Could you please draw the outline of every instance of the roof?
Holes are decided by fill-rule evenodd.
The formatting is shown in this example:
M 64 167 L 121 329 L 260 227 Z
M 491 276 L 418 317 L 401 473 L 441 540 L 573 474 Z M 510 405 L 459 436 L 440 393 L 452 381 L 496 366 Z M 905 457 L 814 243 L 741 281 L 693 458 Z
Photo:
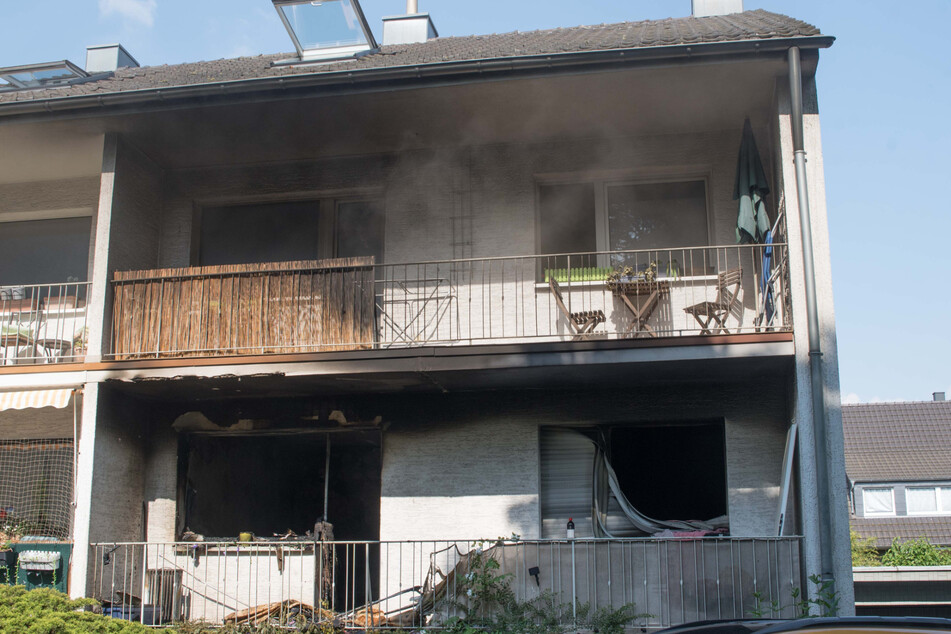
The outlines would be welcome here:
M 904 516 L 892 517 L 854 517 L 850 518 L 850 526 L 859 535 L 866 538 L 876 538 L 878 548 L 887 548 L 891 545 L 892 539 L 897 537 L 901 541 L 925 537 L 933 544 L 943 546 L 951 546 L 951 517 L 932 516 L 926 517 L 921 516 L 913 517 Z
M 182 64 L 120 69 L 106 78 L 53 88 L 0 92 L 0 108 L 4 104 L 149 91 L 147 98 L 153 98 L 156 90 L 187 86 L 211 86 L 239 81 L 277 79 L 298 76 L 339 76 L 342 82 L 352 82 L 353 75 L 366 71 L 492 60 L 513 60 L 527 57 L 666 47 L 821 37 L 817 27 L 789 17 L 761 10 L 754 10 L 725 16 L 691 17 L 475 36 L 438 38 L 419 44 L 384 46 L 377 51 L 355 59 L 317 65 L 273 66 L 272 62 L 291 59 L 291 54 L 267 55 Z M 831 38 L 825 38 L 824 46 L 831 44 Z
M 854 482 L 894 482 L 951 480 L 951 401 L 927 402 L 882 403 L 843 405 L 842 412 L 847 476 Z

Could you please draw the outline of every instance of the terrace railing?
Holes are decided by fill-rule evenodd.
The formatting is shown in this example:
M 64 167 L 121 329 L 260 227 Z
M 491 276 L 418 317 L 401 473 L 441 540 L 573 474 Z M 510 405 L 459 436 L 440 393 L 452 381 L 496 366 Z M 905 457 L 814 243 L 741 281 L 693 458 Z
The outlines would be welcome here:
M 371 259 L 195 268 L 115 274 L 114 289 L 113 353 L 116 359 L 248 355 L 385 348 L 750 333 L 791 330 L 786 244 L 752 245 L 451 260 L 401 264 L 373 264 Z M 573 324 L 580 314 L 593 319 L 584 333 Z
M 88 282 L 78 283 L 52 284 L 21 286 L 0 286 L 0 365 L 22 364 L 78 362 L 84 360 L 88 333 L 86 304 L 89 286 Z
M 498 606 L 486 601 L 485 588 L 502 589 L 515 601 L 542 609 L 532 618 L 551 618 L 567 624 L 584 625 L 597 610 L 618 610 L 631 604 L 642 615 L 633 622 L 643 627 L 660 628 L 697 620 L 762 616 L 789 617 L 796 615 L 795 599 L 802 590 L 799 537 L 757 538 L 709 537 L 688 539 L 658 538 L 498 541 L 313 542 L 263 541 L 249 542 L 108 543 L 92 544 L 91 594 L 103 602 L 105 614 L 153 625 L 183 620 L 201 620 L 212 623 L 302 625 L 306 622 L 331 623 L 355 629 L 435 629 L 457 616 L 479 621 L 491 617 Z

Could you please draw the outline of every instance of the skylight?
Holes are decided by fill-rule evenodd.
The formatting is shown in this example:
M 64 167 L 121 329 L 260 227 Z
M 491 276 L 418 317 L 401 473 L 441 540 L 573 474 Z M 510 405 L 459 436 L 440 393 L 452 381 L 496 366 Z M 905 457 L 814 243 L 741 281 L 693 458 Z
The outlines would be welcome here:
M 345 58 L 378 47 L 357 0 L 272 0 L 272 1 L 292 39 L 302 61 Z
M 69 61 L 64 61 L 0 68 L 0 89 L 17 88 L 32 88 L 53 86 L 65 84 L 74 80 L 88 77 L 87 73 Z

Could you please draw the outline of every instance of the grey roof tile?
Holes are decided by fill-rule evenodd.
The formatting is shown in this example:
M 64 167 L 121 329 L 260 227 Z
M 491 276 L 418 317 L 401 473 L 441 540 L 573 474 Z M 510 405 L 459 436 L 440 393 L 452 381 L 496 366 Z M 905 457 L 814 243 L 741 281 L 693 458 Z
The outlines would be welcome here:
M 883 403 L 844 405 L 842 410 L 847 476 L 857 482 L 888 482 L 942 480 L 951 480 L 951 401 L 927 402 Z
M 438 38 L 425 43 L 383 47 L 377 52 L 357 59 L 320 65 L 272 66 L 273 61 L 291 58 L 290 54 L 266 55 L 171 65 L 120 69 L 107 78 L 48 89 L 26 90 L 0 93 L 0 106 L 5 102 L 81 96 L 93 93 L 99 94 L 295 75 L 317 75 L 350 70 L 354 71 L 429 64 L 601 50 L 817 36 L 822 34 L 816 27 L 790 17 L 761 10 L 755 10 L 731 15 L 697 18 L 691 17 L 498 34 Z
M 904 517 L 869 518 L 865 517 L 851 517 L 850 522 L 851 528 L 859 535 L 866 538 L 876 538 L 877 547 L 884 549 L 890 546 L 893 538 L 898 538 L 900 542 L 924 537 L 936 545 L 946 546 L 951 545 L 951 517 Z

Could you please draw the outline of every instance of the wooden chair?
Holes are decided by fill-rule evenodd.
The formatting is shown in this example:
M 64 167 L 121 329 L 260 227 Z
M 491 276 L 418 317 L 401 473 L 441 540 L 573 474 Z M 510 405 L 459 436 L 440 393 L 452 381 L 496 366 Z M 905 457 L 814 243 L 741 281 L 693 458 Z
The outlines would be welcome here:
M 0 324 L 0 365 L 13 364 L 17 363 L 21 353 L 25 351 L 32 352 L 31 357 L 35 356 L 35 342 L 30 328 L 16 323 Z
M 549 277 L 549 285 L 553 296 L 558 307 L 567 319 L 570 326 L 574 332 L 574 339 L 581 339 L 590 336 L 595 327 L 607 320 L 602 310 L 592 311 L 570 312 L 564 301 L 560 286 L 553 275 Z
M 738 297 L 742 279 L 742 269 L 738 267 L 718 274 L 717 289 L 717 298 L 713 301 L 706 301 L 684 308 L 685 312 L 694 316 L 701 327 L 701 334 L 711 334 L 723 332 L 729 334 L 729 330 L 726 327 L 726 320 L 739 304 Z

